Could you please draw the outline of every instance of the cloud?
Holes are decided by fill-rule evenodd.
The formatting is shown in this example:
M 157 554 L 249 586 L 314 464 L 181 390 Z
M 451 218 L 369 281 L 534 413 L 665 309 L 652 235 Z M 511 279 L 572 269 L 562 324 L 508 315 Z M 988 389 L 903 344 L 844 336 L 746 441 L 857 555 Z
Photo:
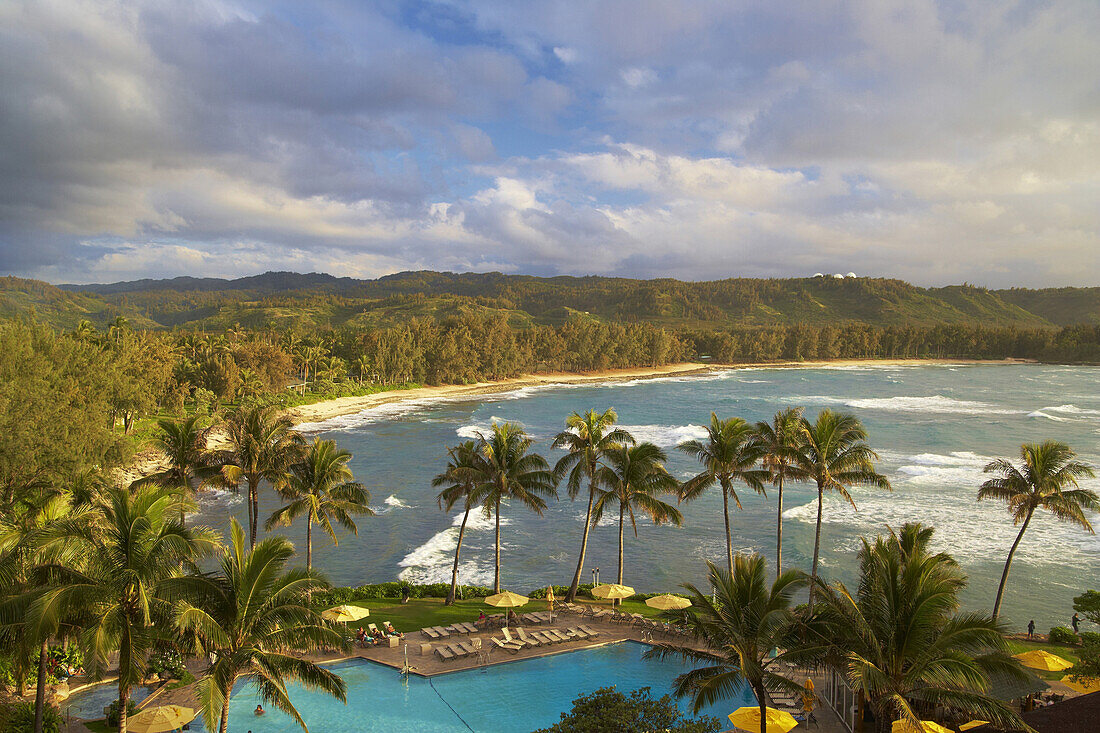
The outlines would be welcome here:
M 821 2 L 549 2 L 532 5 L 498 1 L 386 4 L 335 2 L 311 5 L 214 0 L 192 3 L 31 0 L 0 4 L 0 271 L 70 281 L 184 274 L 246 274 L 271 267 L 363 275 L 424 268 L 702 278 L 853 270 L 935 284 L 966 280 L 994 285 L 1100 284 L 1100 97 L 1094 56 L 1100 6 L 1088 0 L 1052 4 L 858 0 Z

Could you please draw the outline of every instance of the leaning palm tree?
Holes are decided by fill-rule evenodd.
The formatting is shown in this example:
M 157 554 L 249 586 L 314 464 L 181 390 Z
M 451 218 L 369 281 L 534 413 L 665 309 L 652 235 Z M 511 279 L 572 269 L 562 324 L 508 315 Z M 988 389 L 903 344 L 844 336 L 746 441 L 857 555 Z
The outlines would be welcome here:
M 797 622 L 792 607 L 795 594 L 808 583 L 805 574 L 795 569 L 782 574 L 768 587 L 766 563 L 762 556 L 738 553 L 730 573 L 708 561 L 708 577 L 713 596 L 690 584 L 684 585 L 692 604 L 690 608 L 676 613 L 692 637 L 691 643 L 661 642 L 645 653 L 646 658 L 676 657 L 701 666 L 679 675 L 674 682 L 675 695 L 690 698 L 694 712 L 733 696 L 745 683 L 753 690 L 760 708 L 761 733 L 767 733 L 766 691 L 783 690 L 800 693 L 802 686 L 782 674 L 789 652 L 773 655 L 771 650 L 784 646 Z
M 1020 468 L 1001 458 L 986 465 L 984 472 L 999 474 L 982 484 L 978 493 L 978 500 L 989 498 L 1004 501 L 1016 525 L 1022 526 L 1008 554 L 997 592 L 992 614 L 994 619 L 998 618 L 1013 557 L 1036 510 L 1045 510 L 1061 521 L 1073 524 L 1093 533 L 1093 529 L 1085 513 L 1086 510 L 1100 511 L 1100 502 L 1095 491 L 1079 488 L 1078 481 L 1082 478 L 1093 478 L 1095 474 L 1088 465 L 1075 460 L 1076 454 L 1068 445 L 1054 441 L 1047 441 L 1041 444 L 1023 444 L 1020 450 L 1022 462 Z
M 207 579 L 208 590 L 201 602 L 182 604 L 176 624 L 183 634 L 196 640 L 196 652 L 212 659 L 196 689 L 206 729 L 227 732 L 230 694 L 236 681 L 243 678 L 254 686 L 265 703 L 286 712 L 308 733 L 308 727 L 289 697 L 286 684 L 291 679 L 347 702 L 344 680 L 331 671 L 294 653 L 343 646 L 343 637 L 310 606 L 310 593 L 330 587 L 322 577 L 309 570 L 285 568 L 295 553 L 293 545 L 283 537 L 267 537 L 251 549 L 246 548 L 244 531 L 234 518 L 231 522 L 230 543 L 223 554 L 218 571 Z
M 939 708 L 995 723 L 997 728 L 1018 729 L 1026 727 L 1007 704 L 987 694 L 991 675 L 1023 678 L 1021 667 L 1011 654 L 1004 636 L 1005 628 L 991 617 L 975 613 L 959 613 L 959 594 L 966 584 L 966 576 L 949 554 L 928 552 L 933 530 L 918 524 L 910 524 L 872 542 L 864 538 L 859 557 L 860 579 L 855 592 L 838 582 L 828 586 L 821 583 L 821 645 L 829 664 L 843 671 L 854 691 L 863 695 L 875 715 L 879 733 L 891 730 L 892 721 L 903 717 L 915 725 Z
M 588 485 L 588 501 L 578 563 L 569 589 L 565 597 L 565 602 L 573 602 L 578 591 L 586 554 L 596 490 L 596 474 L 604 455 L 612 448 L 619 444 L 633 444 L 634 439 L 626 430 L 612 428 L 618 415 L 610 408 L 601 413 L 589 409 L 583 416 L 574 411 L 566 420 L 566 430 L 556 436 L 552 447 L 567 450 L 566 454 L 557 463 L 554 470 L 559 477 L 567 476 L 567 491 L 570 499 L 575 501 L 585 481 Z
M 207 449 L 207 432 L 201 415 L 193 415 L 179 420 L 163 419 L 158 420 L 158 433 L 154 441 L 155 448 L 161 454 L 166 465 L 163 469 L 143 477 L 136 483 L 140 485 L 149 484 L 158 484 L 177 492 L 182 500 L 178 503 L 181 525 L 185 520 L 185 514 L 192 501 L 197 482 L 208 480 L 216 470 L 212 463 L 212 455 Z
M 484 466 L 476 443 L 470 440 L 448 449 L 449 462 L 446 470 L 434 478 L 432 482 L 433 487 L 443 487 L 436 498 L 440 508 L 450 512 L 456 504 L 461 502 L 463 506 L 463 513 L 456 544 L 451 583 L 444 605 L 451 605 L 455 602 L 459 571 L 459 559 L 468 519 L 471 512 L 482 501 L 482 494 L 477 483 L 484 473 Z
M 299 517 L 306 516 L 306 569 L 312 569 L 312 527 L 315 522 L 330 536 L 334 545 L 338 545 L 338 539 L 332 521 L 357 535 L 357 526 L 352 515 L 374 516 L 374 512 L 369 506 L 370 494 L 362 485 L 356 482 L 348 463 L 352 457 L 350 452 L 338 448 L 335 441 L 316 438 L 306 449 L 300 460 L 292 466 L 290 475 L 280 493 L 289 502 L 269 516 L 265 526 L 266 531 L 278 525 L 288 526 Z
M 800 419 L 801 448 L 793 457 L 808 479 L 816 484 L 818 495 L 815 541 L 811 575 L 810 608 L 813 609 L 819 558 L 824 493 L 828 491 L 837 493 L 855 507 L 855 503 L 848 490 L 852 486 L 865 485 L 890 490 L 891 486 L 887 478 L 875 471 L 873 461 L 879 457 L 866 443 L 867 433 L 861 422 L 854 416 L 826 409 L 821 411 L 813 423 L 804 417 Z
M 592 521 L 597 524 L 606 511 L 614 505 L 618 510 L 618 562 L 617 583 L 622 585 L 624 573 L 624 532 L 625 520 L 628 516 L 635 535 L 637 537 L 637 513 L 641 512 L 656 524 L 667 522 L 680 526 L 683 520 L 678 508 L 658 498 L 664 494 L 674 494 L 678 488 L 678 481 L 665 469 L 666 453 L 653 443 L 645 442 L 635 445 L 620 445 L 609 450 L 605 457 L 606 464 L 597 471 L 596 500 L 594 504 Z
M 58 620 L 73 609 L 83 609 L 88 619 L 80 634 L 83 647 L 90 651 L 85 664 L 93 676 L 107 669 L 110 658 L 117 656 L 118 689 L 120 706 L 119 733 L 126 732 L 126 708 L 131 689 L 145 678 L 147 658 L 176 613 L 176 603 L 196 588 L 194 563 L 214 548 L 213 534 L 201 528 L 186 528 L 174 517 L 181 500 L 176 492 L 157 486 L 141 486 L 132 491 L 125 488 L 110 488 L 96 514 L 86 513 L 56 521 L 44 535 L 43 547 L 63 547 L 69 560 L 48 567 L 52 585 L 37 601 L 35 613 L 39 618 Z
M 500 531 L 501 505 L 506 500 L 514 499 L 540 515 L 546 506 L 545 498 L 556 496 L 556 480 L 545 459 L 539 454 L 529 452 L 533 441 L 520 426 L 510 423 L 494 423 L 489 434 L 478 433 L 478 449 L 481 454 L 481 466 L 478 487 L 486 516 L 495 516 L 495 560 L 494 591 L 500 592 Z
M 801 445 L 800 420 L 802 413 L 802 407 L 794 407 L 776 412 L 771 422 L 761 421 L 756 423 L 756 440 L 763 453 L 761 460 L 762 466 L 768 471 L 771 483 L 777 487 L 776 576 L 782 572 L 783 514 L 784 508 L 783 494 L 785 482 L 791 480 L 805 480 L 806 472 L 799 467 L 798 453 Z
M 240 408 L 231 413 L 225 421 L 225 447 L 215 454 L 214 461 L 220 470 L 212 482 L 223 487 L 236 490 L 243 479 L 248 485 L 249 532 L 250 547 L 255 546 L 258 526 L 258 496 L 260 481 L 267 481 L 278 491 L 289 481 L 291 467 L 301 455 L 305 444 L 301 435 L 292 429 L 293 424 L 289 418 L 278 415 L 273 407 Z
M 678 449 L 696 458 L 703 464 L 704 470 L 684 483 L 680 488 L 680 501 L 691 501 L 698 498 L 709 488 L 717 484 L 721 490 L 724 515 L 728 573 L 733 573 L 733 554 L 729 512 L 729 498 L 733 499 L 739 511 L 743 507 L 735 487 L 737 483 L 742 483 L 758 493 L 765 494 L 764 482 L 769 478 L 769 471 L 756 467 L 765 453 L 757 441 L 754 428 L 741 418 L 735 417 L 721 420 L 712 412 L 706 441 L 690 440 L 678 445 Z

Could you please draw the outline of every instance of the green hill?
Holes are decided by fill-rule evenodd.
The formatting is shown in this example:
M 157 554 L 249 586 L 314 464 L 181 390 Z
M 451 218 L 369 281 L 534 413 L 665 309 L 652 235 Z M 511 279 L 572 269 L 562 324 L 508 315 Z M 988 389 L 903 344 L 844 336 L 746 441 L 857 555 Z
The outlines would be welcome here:
M 248 328 L 386 327 L 413 319 L 442 320 L 467 313 L 502 316 L 516 329 L 538 324 L 560 325 L 576 314 L 607 322 L 644 322 L 680 329 L 698 329 L 803 324 L 858 323 L 880 326 L 956 324 L 1037 327 L 1100 322 L 1100 288 L 1067 288 L 1044 290 L 990 290 L 966 285 L 924 289 L 896 279 L 854 278 L 731 279 L 703 282 L 594 277 L 541 277 L 495 273 L 449 273 L 424 271 L 399 273 L 368 281 L 321 274 L 269 273 L 235 280 L 184 278 L 82 286 L 56 286 L 33 280 L 0 277 L 0 316 L 30 315 L 59 327 L 71 328 L 85 318 L 100 327 L 121 314 L 137 327 L 223 330 L 236 325 Z

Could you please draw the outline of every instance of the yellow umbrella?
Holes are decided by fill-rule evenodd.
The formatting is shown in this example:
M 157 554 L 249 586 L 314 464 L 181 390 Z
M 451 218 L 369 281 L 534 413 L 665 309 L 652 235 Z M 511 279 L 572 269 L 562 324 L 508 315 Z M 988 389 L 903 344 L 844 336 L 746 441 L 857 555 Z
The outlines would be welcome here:
M 1061 671 L 1073 667 L 1072 663 L 1059 656 L 1050 653 L 1042 649 L 1038 649 L 1014 655 L 1026 667 L 1043 671 Z
M 632 587 L 616 584 L 602 584 L 593 588 L 591 592 L 593 597 L 603 599 L 624 599 L 635 595 L 635 591 Z
M 176 705 L 167 705 L 144 710 L 127 719 L 127 729 L 136 733 L 162 733 L 179 729 L 184 725 L 191 722 L 197 716 L 193 709 Z
M 806 712 L 810 712 L 813 710 L 816 700 L 814 684 L 812 678 L 807 678 L 804 687 L 804 691 L 802 695 L 803 707 Z
M 1088 694 L 1100 691 L 1100 678 L 1081 678 L 1077 680 L 1072 680 L 1068 674 L 1060 680 L 1062 683 L 1075 690 L 1084 694 Z
M 760 733 L 760 707 L 742 707 L 727 716 L 735 727 L 753 733 Z M 766 711 L 766 733 L 787 733 L 798 725 L 798 721 L 787 712 L 768 707 Z
M 369 616 L 369 610 L 362 607 L 345 605 L 341 605 L 326 610 L 321 613 L 322 617 L 331 621 L 346 623 L 358 620 L 363 618 Z
M 678 610 L 686 608 L 692 605 L 688 599 L 669 594 L 665 594 L 645 600 L 645 605 L 662 610 Z
M 505 591 L 500 593 L 486 597 L 483 601 L 487 604 L 496 607 L 516 607 L 524 605 L 529 602 L 529 598 L 509 591 Z
M 968 722 L 960 725 L 959 728 L 960 731 L 965 731 L 985 725 L 989 725 L 989 721 L 977 720 L 972 720 Z
M 891 729 L 891 733 L 954 733 L 951 730 L 932 721 L 925 720 L 920 722 L 919 728 L 908 719 L 900 719 L 893 722 Z
M 548 603 L 549 610 L 552 614 L 554 601 L 556 600 L 553 591 L 552 586 L 548 586 L 547 590 L 546 599 Z

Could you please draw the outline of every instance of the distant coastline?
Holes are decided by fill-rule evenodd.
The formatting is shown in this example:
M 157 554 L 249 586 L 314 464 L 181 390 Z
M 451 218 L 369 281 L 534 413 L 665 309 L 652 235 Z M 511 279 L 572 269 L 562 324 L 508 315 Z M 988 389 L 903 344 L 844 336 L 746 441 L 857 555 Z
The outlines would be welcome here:
M 816 361 L 793 361 L 762 363 L 710 363 L 688 362 L 647 368 L 619 369 L 585 373 L 541 373 L 500 380 L 463 385 L 430 386 L 388 391 L 362 396 L 343 397 L 290 408 L 284 412 L 296 425 L 320 422 L 334 418 L 357 413 L 382 405 L 414 400 L 451 399 L 498 393 L 533 386 L 597 384 L 623 380 L 652 379 L 675 376 L 686 376 L 724 370 L 775 368 L 809 368 L 862 366 L 973 365 L 1007 365 L 1037 363 L 1028 359 L 983 360 L 965 359 L 844 359 Z

